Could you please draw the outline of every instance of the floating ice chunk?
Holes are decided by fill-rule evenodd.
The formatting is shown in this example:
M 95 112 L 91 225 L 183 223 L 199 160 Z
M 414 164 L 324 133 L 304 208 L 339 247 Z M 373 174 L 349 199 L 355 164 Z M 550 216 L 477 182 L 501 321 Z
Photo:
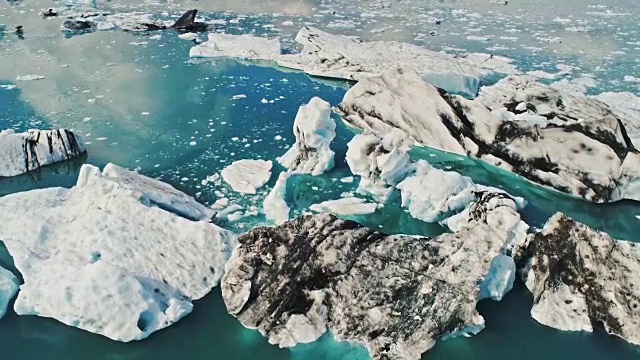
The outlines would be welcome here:
M 17 76 L 16 79 L 18 81 L 29 81 L 45 79 L 45 76 L 41 75 L 33 74 L 29 74 L 31 75 L 25 75 Z
M 429 223 L 437 222 L 459 212 L 475 199 L 475 185 L 469 178 L 456 173 L 433 168 L 426 161 L 422 160 L 415 165 L 415 174 L 411 175 L 397 185 L 402 197 L 402 206 L 408 208 L 413 217 Z
M 0 131 L 0 177 L 7 177 L 14 176 L 31 171 L 43 166 L 70 159 L 81 155 L 86 152 L 84 143 L 71 131 L 64 129 L 57 130 L 32 130 L 22 133 L 16 133 L 11 130 Z
M 380 75 L 390 68 L 405 64 L 415 69 L 428 81 L 439 87 L 451 92 L 463 93 L 469 96 L 475 96 L 481 80 L 496 71 L 516 73 L 516 68 L 503 58 L 494 58 L 490 61 L 478 61 L 482 56 L 467 60 L 463 57 L 457 58 L 451 55 L 433 51 L 412 44 L 389 41 L 379 41 L 367 42 L 334 35 L 306 26 L 297 34 L 296 41 L 302 44 L 303 48 L 300 54 L 284 55 L 279 58 L 278 65 L 301 70 L 311 75 L 349 79 L 359 81 L 368 77 Z
M 294 134 L 297 142 L 281 157 L 277 159 L 279 163 L 293 172 L 300 173 L 306 173 L 317 176 L 334 167 L 334 153 L 330 148 L 330 144 L 335 137 L 336 122 L 331 118 L 331 107 L 329 103 L 317 97 L 313 97 L 307 105 L 303 105 L 299 109 L 294 122 Z
M 271 176 L 272 162 L 263 160 L 249 160 L 245 159 L 236 161 L 222 170 L 221 174 L 225 182 L 231 186 L 234 191 L 249 194 L 255 194 L 257 189 L 261 187 L 268 182 Z
M 182 39 L 192 41 L 198 39 L 198 34 L 194 33 L 182 33 L 184 34 L 179 34 L 178 37 Z
M 329 213 L 340 216 L 353 215 L 364 215 L 374 213 L 378 207 L 378 204 L 372 203 L 368 203 L 366 200 L 354 197 L 349 197 L 336 200 L 331 200 L 312 205 L 309 210 L 321 213 Z
M 280 56 L 281 52 L 280 42 L 276 39 L 272 40 L 260 37 L 249 35 L 234 35 L 215 33 L 209 33 L 207 41 L 191 48 L 189 55 L 192 58 L 221 57 L 233 57 L 256 60 L 275 60 Z
M 6 314 L 6 310 L 10 302 L 18 291 L 19 285 L 18 279 L 9 271 L 1 267 L 0 268 L 0 319 Z
M 282 224 L 288 220 L 289 218 L 290 209 L 285 200 L 286 190 L 286 184 L 290 174 L 286 172 L 281 172 L 277 181 L 270 193 L 264 198 L 263 209 L 267 219 L 273 221 L 278 225 Z
M 346 157 L 347 164 L 353 174 L 361 177 L 357 192 L 371 195 L 379 201 L 385 202 L 389 197 L 394 187 L 398 184 L 413 170 L 408 153 L 408 147 L 402 145 L 402 133 L 397 130 L 393 130 L 383 138 L 373 134 L 358 134 L 349 142 Z
M 479 296 L 479 300 L 490 298 L 495 301 L 501 301 L 506 294 L 512 289 L 516 274 L 516 265 L 514 260 L 512 257 L 504 255 L 498 255 L 492 260 L 489 271 L 481 285 Z
M 63 323 L 120 341 L 139 340 L 179 320 L 192 310 L 191 300 L 202 298 L 219 282 L 226 262 L 236 241 L 236 235 L 207 222 L 214 212 L 172 187 L 157 180 L 108 164 L 102 173 L 95 166 L 83 165 L 76 186 L 70 189 L 52 188 L 13 194 L 0 198 L 0 208 L 13 210 L 0 212 L 0 235 L 24 280 L 15 304 L 15 311 L 20 315 L 34 315 L 53 318 Z

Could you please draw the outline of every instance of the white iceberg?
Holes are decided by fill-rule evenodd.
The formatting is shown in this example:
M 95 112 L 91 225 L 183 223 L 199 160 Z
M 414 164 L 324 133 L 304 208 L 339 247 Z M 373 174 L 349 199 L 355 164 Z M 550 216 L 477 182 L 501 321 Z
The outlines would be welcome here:
M 382 138 L 374 134 L 358 134 L 349 142 L 346 157 L 347 164 L 353 174 L 361 177 L 358 189 L 359 193 L 367 194 L 382 202 L 387 201 L 394 187 L 400 183 L 413 169 L 408 153 L 409 148 L 403 145 L 403 136 L 401 132 L 392 130 Z
M 402 206 L 408 208 L 411 215 L 415 218 L 426 222 L 433 223 L 447 218 L 451 215 L 459 212 L 476 199 L 475 193 L 476 187 L 472 180 L 457 173 L 434 168 L 423 159 L 415 164 L 415 172 L 396 186 L 401 192 Z
M 84 143 L 71 131 L 64 129 L 56 130 L 32 130 L 22 133 L 16 133 L 11 130 L 0 131 L 0 177 L 9 177 L 19 175 L 36 169 L 43 166 L 70 159 L 81 155 L 86 152 Z
M 277 161 L 292 172 L 298 173 L 309 174 L 317 176 L 334 167 L 334 152 L 330 149 L 330 145 L 335 137 L 336 122 L 331 118 L 331 107 L 329 103 L 317 97 L 313 97 L 308 104 L 300 107 L 294 121 L 294 134 L 297 142 L 281 157 Z
M 317 204 L 312 205 L 309 209 L 312 211 L 320 213 L 329 213 L 340 216 L 355 215 L 364 215 L 374 213 L 379 205 L 377 204 L 368 202 L 364 199 L 352 197 L 334 200 L 330 200 Z
M 257 189 L 261 187 L 267 183 L 271 177 L 272 161 L 243 159 L 234 162 L 230 165 L 224 168 L 221 173 L 222 177 L 226 183 L 230 185 L 234 191 L 249 194 L 256 194 Z
M 225 57 L 232 57 L 255 60 L 271 60 L 275 61 L 281 54 L 281 49 L 280 42 L 276 39 L 268 39 L 251 35 L 233 35 L 217 33 L 208 33 L 208 41 L 190 48 L 189 57 L 194 58 Z
M 20 315 L 34 315 L 53 318 L 63 323 L 120 341 L 139 340 L 178 321 L 193 310 L 191 301 L 202 298 L 218 283 L 236 240 L 235 234 L 208 222 L 215 212 L 163 182 L 108 164 L 101 174 L 98 168 L 87 164 L 82 167 L 76 186 L 70 189 L 52 188 L 13 194 L 0 198 L 0 208 L 12 211 L 0 211 L 0 236 L 24 279 L 14 309 Z
M 285 200 L 286 190 L 286 183 L 291 173 L 285 172 L 281 172 L 276 183 L 270 192 L 265 198 L 263 204 L 263 210 L 267 219 L 272 221 L 278 225 L 282 224 L 289 219 L 290 209 Z
M 0 319 L 5 316 L 8 305 L 18 291 L 19 285 L 17 278 L 9 271 L 1 267 L 0 268 Z
M 516 67 L 509 64 L 510 60 L 502 57 L 495 57 L 486 54 L 466 55 L 462 57 L 456 57 L 449 54 L 432 51 L 414 44 L 389 41 L 379 41 L 365 42 L 351 38 L 333 35 L 311 27 L 305 27 L 297 34 L 296 41 L 304 46 L 300 54 L 281 55 L 277 64 L 286 67 L 301 70 L 311 75 L 347 79 L 359 81 L 366 78 L 383 74 L 391 68 L 403 65 L 410 66 L 420 73 L 426 80 L 448 91 L 475 96 L 482 79 L 496 72 L 517 73 Z

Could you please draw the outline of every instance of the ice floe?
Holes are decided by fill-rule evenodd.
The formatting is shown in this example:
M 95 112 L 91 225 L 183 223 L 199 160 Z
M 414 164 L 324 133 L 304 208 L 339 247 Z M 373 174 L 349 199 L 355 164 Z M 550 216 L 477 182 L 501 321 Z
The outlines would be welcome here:
M 249 194 L 255 194 L 257 190 L 268 182 L 271 176 L 272 162 L 263 160 L 254 160 L 245 159 L 241 160 L 238 160 L 223 169 L 221 173 L 222 177 L 226 183 L 230 185 L 234 191 Z
M 77 157 L 86 152 L 84 143 L 71 131 L 64 129 L 56 130 L 32 130 L 22 133 L 17 133 L 11 130 L 0 131 L 0 177 L 7 177 L 19 175 L 39 168 L 47 165 Z
M 120 341 L 139 340 L 178 321 L 193 310 L 191 301 L 202 298 L 219 282 L 226 262 L 236 241 L 236 235 L 208 222 L 215 211 L 197 203 L 194 199 L 166 184 L 108 163 L 102 172 L 94 166 L 84 165 L 73 189 L 51 188 L 13 194 L 0 198 L 0 208 L 13 210 L 0 212 L 0 238 L 5 244 L 24 280 L 13 309 L 20 315 L 34 315 L 53 318 L 63 323 Z
M 334 164 L 334 152 L 330 149 L 330 145 L 335 137 L 336 122 L 331 118 L 331 107 L 329 103 L 317 97 L 313 97 L 309 103 L 300 107 L 294 121 L 293 131 L 296 139 L 295 143 L 282 157 L 278 158 L 278 162 L 292 172 L 309 174 L 316 176 L 321 174 L 333 168 Z
M 353 197 L 348 197 L 340 199 L 325 201 L 321 203 L 312 205 L 309 209 L 315 212 L 322 213 L 328 213 L 340 216 L 355 215 L 364 215 L 374 213 L 379 206 L 379 204 L 368 202 L 364 199 Z

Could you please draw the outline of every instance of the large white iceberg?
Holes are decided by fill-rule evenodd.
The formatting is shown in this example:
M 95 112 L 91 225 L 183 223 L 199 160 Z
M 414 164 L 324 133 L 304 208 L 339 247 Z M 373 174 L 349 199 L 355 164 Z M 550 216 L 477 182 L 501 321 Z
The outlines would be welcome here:
M 90 164 L 82 166 L 76 186 L 70 189 L 52 188 L 13 194 L 0 198 L 0 212 L 0 238 L 5 244 L 24 280 L 15 304 L 15 311 L 20 315 L 35 315 L 53 318 L 61 322 L 120 341 L 140 340 L 177 321 L 192 311 L 191 301 L 202 298 L 220 281 L 226 262 L 236 241 L 236 235 L 207 222 L 215 213 L 183 193 L 164 183 L 109 164 L 101 171 Z
M 84 144 L 73 132 L 65 129 L 59 129 L 57 130 L 32 130 L 22 133 L 17 133 L 11 130 L 0 131 L 0 177 L 9 177 L 19 175 L 36 169 L 43 166 L 70 159 L 81 155 L 86 152 Z
M 5 316 L 8 305 L 18 291 L 19 285 L 17 278 L 9 271 L 1 267 L 0 268 L 0 319 Z
M 317 97 L 313 97 L 309 103 L 300 107 L 295 119 L 293 128 L 296 142 L 282 157 L 278 158 L 279 163 L 288 169 L 292 172 L 310 174 L 314 176 L 319 175 L 334 167 L 334 152 L 330 149 L 330 145 L 336 134 L 336 123 L 331 117 L 331 107 L 329 103 Z
M 256 160 L 242 159 L 234 162 L 230 165 L 224 168 L 221 173 L 222 177 L 226 183 L 230 185 L 234 191 L 249 194 L 255 194 L 257 189 L 261 187 L 268 182 L 271 176 L 272 162 L 263 160 Z
M 474 97 L 482 79 L 496 72 L 517 73 L 516 69 L 506 58 L 484 54 L 468 54 L 458 57 L 444 53 L 432 51 L 422 47 L 408 43 L 389 41 L 379 41 L 365 42 L 351 38 L 333 35 L 311 27 L 305 27 L 297 34 L 296 41 L 304 46 L 300 54 L 282 55 L 277 63 L 282 66 L 301 70 L 311 75 L 348 79 L 359 81 L 368 77 L 381 75 L 393 67 L 404 65 L 414 68 L 428 81 L 448 91 L 461 93 Z
M 251 35 L 233 35 L 217 33 L 208 33 L 208 41 L 190 48 L 189 57 L 194 58 L 223 57 L 234 57 L 255 60 L 277 60 L 281 53 L 281 49 L 280 42 L 276 39 L 268 39 Z

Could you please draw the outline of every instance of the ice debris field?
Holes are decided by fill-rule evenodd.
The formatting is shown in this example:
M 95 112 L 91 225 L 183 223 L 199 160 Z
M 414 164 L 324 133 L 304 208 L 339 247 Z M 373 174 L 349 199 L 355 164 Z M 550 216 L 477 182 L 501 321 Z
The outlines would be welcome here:
M 633 359 L 640 343 L 639 285 L 633 275 L 640 264 L 638 247 L 640 184 L 640 80 L 638 6 L 631 1 L 585 3 L 575 0 L 563 4 L 508 1 L 233 1 L 162 1 L 4 1 L 0 6 L 0 345 L 8 359 L 81 359 L 92 356 L 172 359 L 183 356 L 207 359 L 213 345 L 224 359 L 390 359 L 538 358 Z

